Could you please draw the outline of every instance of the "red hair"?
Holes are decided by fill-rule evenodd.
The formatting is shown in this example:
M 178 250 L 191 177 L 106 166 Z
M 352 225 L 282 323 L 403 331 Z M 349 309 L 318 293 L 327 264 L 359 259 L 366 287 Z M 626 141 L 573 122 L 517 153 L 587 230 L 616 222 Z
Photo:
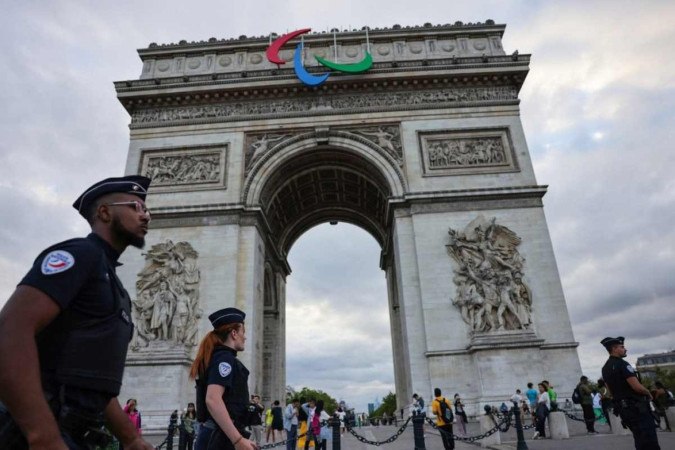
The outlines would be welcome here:
M 189 378 L 195 379 L 199 376 L 204 374 L 209 364 L 214 348 L 225 341 L 230 332 L 241 329 L 240 328 L 244 325 L 240 323 L 230 323 L 222 326 L 216 329 L 211 331 L 202 339 L 196 356 L 191 367 Z

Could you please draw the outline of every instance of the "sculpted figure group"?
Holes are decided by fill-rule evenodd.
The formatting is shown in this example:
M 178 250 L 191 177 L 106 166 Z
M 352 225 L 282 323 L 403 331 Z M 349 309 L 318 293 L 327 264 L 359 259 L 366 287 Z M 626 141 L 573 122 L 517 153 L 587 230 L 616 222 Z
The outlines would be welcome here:
M 454 282 L 457 287 L 457 294 L 451 302 L 460 309 L 464 321 L 476 332 L 527 329 L 531 326 L 531 299 L 529 290 L 523 281 L 523 270 L 524 260 L 516 249 L 521 240 L 516 234 L 507 228 L 496 224 L 495 218 L 489 221 L 482 216 L 477 216 L 463 231 L 449 230 L 450 242 L 447 246 L 449 254 L 460 266 L 455 272 Z

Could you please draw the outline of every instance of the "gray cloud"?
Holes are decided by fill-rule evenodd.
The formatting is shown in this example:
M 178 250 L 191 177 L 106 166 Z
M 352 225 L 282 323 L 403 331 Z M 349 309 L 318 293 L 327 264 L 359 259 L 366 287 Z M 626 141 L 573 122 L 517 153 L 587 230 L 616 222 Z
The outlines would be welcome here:
M 671 280 L 675 269 L 675 207 L 674 157 L 675 65 L 669 46 L 675 39 L 675 5 L 667 2 L 489 2 L 448 6 L 446 1 L 427 1 L 411 9 L 408 2 L 311 2 L 307 0 L 240 3 L 235 13 L 223 2 L 204 2 L 197 6 L 183 2 L 118 2 L 103 4 L 65 1 L 17 2 L 6 4 L 0 22 L 2 83 L 0 121 L 0 213 L 3 223 L 0 239 L 0 303 L 4 302 L 39 250 L 55 241 L 86 233 L 87 226 L 69 205 L 82 189 L 103 176 L 122 174 L 125 165 L 129 118 L 116 99 L 112 81 L 137 78 L 142 67 L 134 49 L 157 43 L 282 32 L 309 25 L 315 29 L 422 24 L 426 22 L 483 21 L 488 18 L 509 24 L 503 40 L 507 52 L 533 53 L 531 71 L 521 93 L 522 118 L 539 182 L 551 185 L 544 203 L 584 372 L 595 378 L 606 355 L 597 342 L 606 335 L 625 334 L 631 356 L 674 348 L 675 288 Z M 290 253 L 293 272 L 288 285 L 289 322 L 288 381 L 315 386 L 360 405 L 393 389 L 393 372 L 384 276 L 378 268 L 378 247 L 371 237 L 341 224 L 337 227 L 317 227 L 303 236 Z M 302 338 L 304 329 L 319 336 L 325 353 L 313 351 Z M 301 319 L 308 313 L 325 327 L 308 327 Z M 306 373 L 308 359 L 316 370 Z

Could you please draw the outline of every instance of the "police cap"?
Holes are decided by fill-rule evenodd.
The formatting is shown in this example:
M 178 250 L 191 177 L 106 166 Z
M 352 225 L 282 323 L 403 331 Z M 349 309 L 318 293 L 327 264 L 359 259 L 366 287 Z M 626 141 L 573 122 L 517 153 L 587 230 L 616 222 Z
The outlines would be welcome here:
M 73 206 L 85 219 L 89 208 L 96 199 L 103 195 L 113 193 L 126 193 L 135 195 L 145 200 L 148 188 L 151 182 L 149 178 L 137 175 L 108 178 L 98 182 L 91 186 L 74 201 Z
M 624 340 L 625 338 L 621 336 L 615 338 L 611 337 L 607 337 L 603 339 L 600 343 L 608 350 L 610 350 L 612 346 L 618 344 L 622 345 L 624 344 Z
M 246 314 L 242 311 L 236 308 L 228 307 L 217 311 L 209 315 L 209 319 L 213 325 L 214 329 L 218 329 L 220 327 L 224 325 L 236 323 L 243 323 L 245 319 Z

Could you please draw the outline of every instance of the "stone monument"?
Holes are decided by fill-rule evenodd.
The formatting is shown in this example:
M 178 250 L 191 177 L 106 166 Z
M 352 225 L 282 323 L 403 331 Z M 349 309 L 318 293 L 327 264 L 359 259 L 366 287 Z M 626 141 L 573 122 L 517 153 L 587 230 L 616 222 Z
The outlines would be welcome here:
M 285 287 L 291 271 L 286 258 L 292 245 L 309 227 L 332 220 L 353 223 L 368 231 L 381 246 L 380 267 L 386 273 L 397 399 L 402 408 L 415 391 L 429 398 L 434 387 L 462 394 L 472 415 L 486 403 L 500 403 L 528 381 L 551 380 L 562 398 L 570 394 L 580 374 L 579 360 L 542 205 L 547 186 L 537 184 L 519 115 L 519 92 L 529 70 L 529 54 L 506 53 L 501 44 L 505 26 L 488 21 L 481 23 L 402 27 L 307 34 L 281 45 L 288 36 L 265 36 L 156 45 L 138 51 L 143 63 L 140 79 L 115 82 L 118 98 L 131 117 L 127 174 L 144 174 L 154 179 L 147 201 L 153 216 L 146 251 L 126 252 L 120 273 L 127 285 L 135 285 L 134 312 L 137 328 L 131 343 L 122 396 L 138 398 L 143 411 L 165 425 L 169 413 L 194 399 L 194 388 L 186 376 L 198 341 L 209 328 L 207 313 L 232 305 L 247 312 L 247 350 L 240 356 L 251 372 L 249 388 L 267 400 L 285 399 Z M 270 58 L 271 42 L 279 42 L 278 54 Z

